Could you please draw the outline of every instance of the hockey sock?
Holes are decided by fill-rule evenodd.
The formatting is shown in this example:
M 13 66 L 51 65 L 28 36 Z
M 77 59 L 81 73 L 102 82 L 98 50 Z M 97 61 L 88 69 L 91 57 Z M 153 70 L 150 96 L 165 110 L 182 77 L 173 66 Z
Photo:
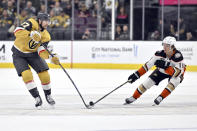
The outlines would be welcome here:
M 36 87 L 30 90 L 29 91 L 31 95 L 35 98 L 39 96 L 39 93 Z
M 136 100 L 137 99 L 141 96 L 141 94 L 138 90 L 138 88 L 137 88 L 134 93 L 133 96 Z
M 166 88 L 165 88 L 160 95 L 160 97 L 161 95 L 163 99 L 167 97 L 171 92 Z
M 141 84 L 136 90 L 133 95 L 134 98 L 136 99 L 140 97 L 147 89 L 142 85 L 144 84 Z
M 51 89 L 47 89 L 49 90 L 44 90 L 45 95 L 50 95 L 51 93 Z
M 50 83 L 46 83 L 48 84 L 42 84 L 42 87 L 44 91 L 45 95 L 50 95 L 51 93 L 51 88 Z
M 32 96 L 35 98 L 39 96 L 39 93 L 35 84 L 33 80 L 31 81 L 30 81 L 26 83 L 25 83 L 27 88 Z
M 35 98 L 39 96 L 39 93 L 36 86 L 35 82 L 34 82 L 32 73 L 29 69 L 27 70 L 26 70 L 21 73 L 22 75 L 23 80 L 25 84 L 31 95 Z
M 171 83 L 169 83 L 165 89 L 164 89 L 160 95 L 164 98 L 166 98 L 175 88 L 175 86 Z

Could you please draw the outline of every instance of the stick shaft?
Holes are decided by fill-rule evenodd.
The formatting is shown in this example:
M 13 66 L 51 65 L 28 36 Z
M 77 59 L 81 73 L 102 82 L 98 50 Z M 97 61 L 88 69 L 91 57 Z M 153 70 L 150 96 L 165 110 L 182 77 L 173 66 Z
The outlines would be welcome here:
M 73 85 L 77 91 L 82 101 L 86 108 L 88 108 L 88 106 L 85 101 L 83 97 L 78 89 L 76 85 L 70 76 L 61 64 L 60 62 L 59 65 L 65 73 L 70 80 Z M 46 47 L 43 45 L 42 45 L 49 54 L 53 57 L 55 56 L 46 48 L 48 47 Z
M 116 90 L 118 89 L 127 83 L 129 82 L 127 80 L 126 82 L 119 86 L 114 89 L 99 99 L 95 102 L 93 103 L 96 104 L 97 103 L 112 93 Z

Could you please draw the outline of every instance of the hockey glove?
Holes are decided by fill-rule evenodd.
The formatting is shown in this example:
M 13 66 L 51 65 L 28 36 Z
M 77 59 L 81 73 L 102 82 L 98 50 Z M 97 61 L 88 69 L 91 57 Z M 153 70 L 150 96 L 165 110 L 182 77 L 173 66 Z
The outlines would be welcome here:
M 51 62 L 52 63 L 58 65 L 60 64 L 60 62 L 58 57 L 55 53 L 53 57 L 50 56 Z
M 134 74 L 131 74 L 128 78 L 129 83 L 131 83 L 135 82 L 138 78 L 136 73 L 132 73 Z
M 41 34 L 37 31 L 31 31 L 30 36 L 33 40 L 34 41 L 37 43 L 39 43 L 41 40 Z
M 44 59 L 48 59 L 49 57 L 49 55 L 48 50 L 47 52 L 43 46 L 41 46 L 37 48 L 39 49 L 37 51 L 40 57 Z
M 167 62 L 163 60 L 156 60 L 156 62 L 154 64 L 155 66 L 160 68 L 165 69 L 169 67 L 170 63 L 171 62 Z

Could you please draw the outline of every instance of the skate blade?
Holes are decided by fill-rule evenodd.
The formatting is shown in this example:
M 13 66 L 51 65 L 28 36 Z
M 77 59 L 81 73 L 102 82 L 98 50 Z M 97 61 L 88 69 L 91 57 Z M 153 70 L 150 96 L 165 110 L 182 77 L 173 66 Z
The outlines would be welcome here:
M 36 109 L 38 110 L 42 110 L 44 108 L 41 106 L 37 106 Z
M 158 105 L 154 103 L 152 106 L 158 106 Z
M 123 103 L 123 105 L 130 105 L 127 103 Z

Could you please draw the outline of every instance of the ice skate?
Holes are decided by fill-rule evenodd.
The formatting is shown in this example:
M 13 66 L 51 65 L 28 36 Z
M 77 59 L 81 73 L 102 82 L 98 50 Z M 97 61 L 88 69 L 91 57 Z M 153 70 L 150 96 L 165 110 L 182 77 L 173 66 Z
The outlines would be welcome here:
M 52 106 L 56 105 L 55 104 L 55 102 L 51 95 L 45 95 L 46 99 L 47 102 Z
M 35 106 L 36 108 L 40 109 L 42 106 L 42 100 L 40 96 L 39 96 L 35 98 L 36 103 Z
M 132 96 L 130 97 L 125 99 L 125 101 L 124 105 L 126 105 L 132 103 L 137 100 L 138 99 L 136 99 Z
M 163 100 L 163 97 L 162 96 L 158 96 L 154 101 L 154 102 L 153 106 L 158 105 L 159 105 L 162 100 Z

